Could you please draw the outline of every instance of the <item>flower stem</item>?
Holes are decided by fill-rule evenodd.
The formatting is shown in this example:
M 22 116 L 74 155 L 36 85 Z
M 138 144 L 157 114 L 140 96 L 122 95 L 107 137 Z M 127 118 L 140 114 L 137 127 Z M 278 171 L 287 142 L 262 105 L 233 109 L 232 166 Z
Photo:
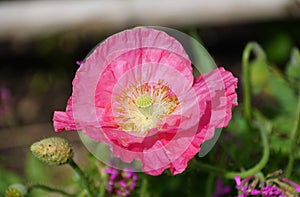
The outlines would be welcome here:
M 210 172 L 207 180 L 206 183 L 206 188 L 205 192 L 206 190 L 206 195 L 204 196 L 209 197 L 211 197 L 213 193 L 213 188 L 214 190 L 213 185 L 213 183 L 216 176 L 214 175 L 216 174 L 211 173 Z
M 263 50 L 260 46 L 260 45 L 255 42 L 251 42 L 247 44 L 243 52 L 242 60 L 243 78 L 243 84 L 244 108 L 245 118 L 248 126 L 250 127 L 251 126 L 251 122 L 250 124 L 252 114 L 251 107 L 251 94 L 250 79 L 249 60 L 251 52 L 253 52 L 255 55 L 257 59 L 261 59 L 265 60 L 266 58 L 265 54 Z
M 293 168 L 295 157 L 296 152 L 297 148 L 297 142 L 300 136 L 300 94 L 298 97 L 298 107 L 296 115 L 295 125 L 291 135 L 292 144 L 291 149 L 291 151 L 289 155 L 289 159 L 286 170 L 286 178 L 289 178 L 291 175 Z
M 147 196 L 148 186 L 148 181 L 146 175 L 143 176 L 142 185 L 140 191 L 140 197 L 147 197 L 148 195 Z
M 227 178 L 234 179 L 235 176 L 240 176 L 238 177 L 244 178 L 249 176 L 254 175 L 261 171 L 266 165 L 269 159 L 269 157 L 270 151 L 266 133 L 267 133 L 263 128 L 259 127 L 260 132 L 262 140 L 263 152 L 263 154 L 261 160 L 253 167 L 249 169 L 242 172 L 232 172 L 221 169 L 211 165 L 202 163 L 198 161 L 193 164 L 197 166 L 197 168 L 202 170 L 207 171 L 213 172 L 219 175 L 221 175 Z
M 98 197 L 99 196 L 100 197 L 104 197 L 106 193 L 106 187 L 107 177 L 106 176 L 102 174 L 101 176 L 100 189 Z
M 70 197 L 74 197 L 75 195 L 70 194 L 62 190 L 55 188 L 50 187 L 46 185 L 40 184 L 33 184 L 29 186 L 29 191 L 33 190 L 34 189 L 40 189 L 50 192 L 52 192 L 60 194 L 64 196 Z
M 98 172 L 100 176 L 100 181 L 99 192 L 98 197 L 104 197 L 106 194 L 106 188 L 107 184 L 106 184 L 108 180 L 106 179 L 108 179 L 108 175 L 104 172 L 105 164 L 100 161 L 95 161 L 95 164 L 98 170 Z
M 93 194 L 93 190 L 92 190 L 88 180 L 85 174 L 84 173 L 74 161 L 73 159 L 70 159 L 69 163 L 68 163 L 74 170 L 79 176 L 83 184 L 83 185 L 86 189 L 90 197 L 91 196 L 96 196 L 94 195 Z

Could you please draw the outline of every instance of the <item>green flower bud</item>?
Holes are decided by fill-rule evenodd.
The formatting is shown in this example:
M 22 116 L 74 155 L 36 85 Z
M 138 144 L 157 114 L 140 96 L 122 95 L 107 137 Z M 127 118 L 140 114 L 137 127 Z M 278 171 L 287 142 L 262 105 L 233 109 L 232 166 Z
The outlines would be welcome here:
M 55 165 L 57 166 L 62 165 L 68 163 L 71 158 L 73 157 L 73 153 L 70 145 L 65 139 L 57 137 L 50 137 L 52 138 L 47 138 L 37 142 L 31 145 L 31 151 L 33 155 L 41 161 L 49 165 Z
M 27 194 L 27 189 L 24 185 L 20 184 L 12 184 L 14 185 L 10 185 L 8 188 L 5 193 L 5 197 L 25 197 Z

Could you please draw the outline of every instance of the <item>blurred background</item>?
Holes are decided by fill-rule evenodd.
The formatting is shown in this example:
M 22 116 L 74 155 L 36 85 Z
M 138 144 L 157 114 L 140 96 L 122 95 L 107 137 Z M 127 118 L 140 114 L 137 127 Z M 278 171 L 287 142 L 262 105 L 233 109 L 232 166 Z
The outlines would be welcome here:
M 54 133 L 52 125 L 52 118 L 54 110 L 64 110 L 67 100 L 71 93 L 71 83 L 78 66 L 75 62 L 83 59 L 95 45 L 110 35 L 128 28 L 144 25 L 164 26 L 174 28 L 187 33 L 195 30 L 200 37 L 203 44 L 219 66 L 223 66 L 234 73 L 236 77 L 241 77 L 241 56 L 246 43 L 254 40 L 261 44 L 267 54 L 268 60 L 284 71 L 285 64 L 289 58 L 292 47 L 300 45 L 300 0 L 212 0 L 208 1 L 194 0 L 120 0 L 76 1 L 70 0 L 58 1 L 42 0 L 24 1 L 0 1 L 0 196 L 10 182 L 28 180 L 50 181 L 56 184 L 71 182 L 75 177 L 62 176 L 60 172 L 69 173 L 70 169 L 66 167 L 55 168 L 54 173 L 49 173 L 48 167 L 41 166 L 38 161 L 31 158 L 29 151 L 30 144 L 44 137 L 55 136 L 63 136 L 71 141 L 76 152 L 75 159 L 83 166 L 87 165 L 86 150 L 81 143 L 76 132 L 60 133 Z

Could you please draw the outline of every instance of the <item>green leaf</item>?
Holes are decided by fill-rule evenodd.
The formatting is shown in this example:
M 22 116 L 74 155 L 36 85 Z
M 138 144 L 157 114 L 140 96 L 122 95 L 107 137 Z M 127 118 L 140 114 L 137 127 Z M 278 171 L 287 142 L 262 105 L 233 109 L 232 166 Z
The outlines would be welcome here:
M 297 106 L 297 98 L 295 94 L 285 79 L 284 81 L 284 75 L 283 77 L 282 73 L 275 69 L 274 68 L 270 78 L 269 85 L 265 92 L 269 93 L 272 96 L 277 100 L 277 106 L 275 106 L 280 113 L 281 111 L 282 115 L 284 115 L 288 114 L 293 115 L 295 112 L 295 106 Z
M 270 146 L 273 151 L 288 156 L 290 153 L 290 148 L 291 142 L 290 135 L 292 130 L 293 124 L 293 118 L 296 111 L 297 102 L 297 98 L 294 92 L 291 87 L 284 78 L 281 72 L 274 67 L 270 73 L 269 81 L 268 82 L 264 89 L 264 96 L 269 102 L 264 102 L 265 109 L 269 108 L 269 114 L 273 114 L 270 120 L 272 122 L 273 128 L 272 134 L 270 136 Z M 300 158 L 300 151 L 297 151 L 296 158 Z
M 260 107 L 260 109 L 264 116 L 268 117 L 272 125 L 272 132 L 270 135 L 270 147 L 274 152 L 283 154 L 284 155 L 288 155 L 290 152 L 290 148 L 291 140 L 289 136 L 292 130 L 293 122 L 293 118 L 296 111 L 297 102 L 297 98 L 289 83 L 285 80 L 285 76 L 274 66 L 270 67 L 265 63 L 260 61 L 255 60 L 251 65 L 250 69 L 251 75 L 251 82 L 254 93 L 259 94 L 259 100 L 256 101 Z M 300 151 L 298 151 L 296 157 L 299 158 L 300 156 Z M 259 121 L 264 122 L 264 119 Z

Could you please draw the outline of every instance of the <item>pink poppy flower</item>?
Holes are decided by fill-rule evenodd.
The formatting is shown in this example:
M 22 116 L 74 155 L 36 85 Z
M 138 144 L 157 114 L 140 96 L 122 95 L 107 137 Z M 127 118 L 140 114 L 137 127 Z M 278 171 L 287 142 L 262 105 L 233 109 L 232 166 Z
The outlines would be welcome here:
M 139 160 L 145 173 L 152 175 L 159 175 L 169 167 L 172 174 L 177 174 L 183 172 L 187 166 L 188 161 L 195 156 L 200 149 L 200 145 L 205 141 L 213 137 L 215 128 L 225 127 L 231 118 L 231 108 L 236 105 L 236 95 L 237 79 L 222 67 L 194 79 L 192 72 L 192 64 L 182 45 L 175 39 L 164 32 L 148 28 L 136 28 L 121 32 L 110 37 L 100 44 L 81 64 L 73 81 L 73 92 L 68 102 L 65 112 L 55 112 L 53 117 L 55 131 L 70 130 L 80 130 L 91 139 L 98 142 L 103 142 L 109 145 L 115 157 L 119 157 L 122 161 L 130 163 L 134 160 Z

